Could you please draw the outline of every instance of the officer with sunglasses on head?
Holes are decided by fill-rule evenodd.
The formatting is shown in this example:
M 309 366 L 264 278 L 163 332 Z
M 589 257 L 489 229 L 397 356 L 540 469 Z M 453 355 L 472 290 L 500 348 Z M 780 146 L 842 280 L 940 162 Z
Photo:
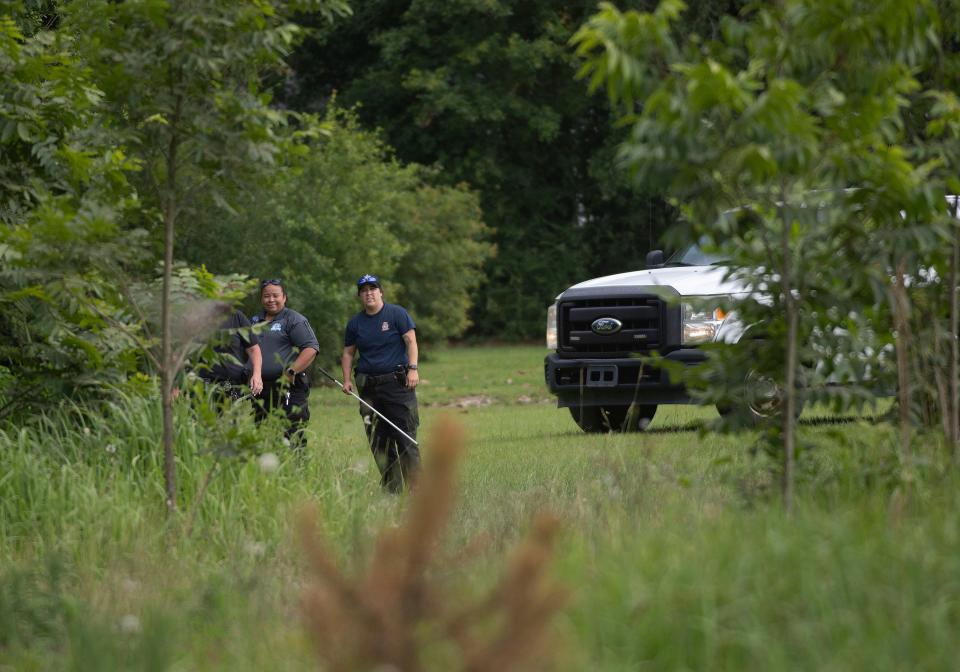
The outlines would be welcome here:
M 356 373 L 356 385 L 361 398 L 415 440 L 419 419 L 415 389 L 419 382 L 418 353 L 414 322 L 406 310 L 399 305 L 384 303 L 380 280 L 374 275 L 364 275 L 357 281 L 357 293 L 364 308 L 346 324 L 342 359 L 343 393 L 350 394 L 354 390 L 351 377 L 354 358 L 359 350 L 359 360 Z M 378 418 L 369 408 L 361 405 L 360 411 L 374 457 L 382 476 L 381 485 L 390 492 L 398 492 L 414 478 L 420 463 L 418 446 Z
M 282 408 L 288 420 L 289 424 L 285 434 L 292 444 L 303 447 L 304 443 L 303 429 L 310 416 L 308 404 L 309 392 L 309 382 L 305 372 L 318 353 L 319 343 L 306 317 L 286 307 L 287 297 L 284 283 L 279 279 L 271 279 L 260 282 L 260 298 L 263 311 L 250 319 L 259 338 L 262 355 L 262 368 L 263 390 L 262 399 L 256 405 L 257 420 L 262 421 L 273 408 Z

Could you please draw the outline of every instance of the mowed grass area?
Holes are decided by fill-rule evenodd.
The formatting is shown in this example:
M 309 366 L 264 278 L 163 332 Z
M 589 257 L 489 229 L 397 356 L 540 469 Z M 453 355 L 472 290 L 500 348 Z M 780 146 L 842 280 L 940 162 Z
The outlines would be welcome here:
M 475 595 L 493 582 L 537 511 L 547 509 L 564 525 L 553 563 L 555 579 L 568 590 L 568 606 L 556 617 L 552 650 L 559 670 L 764 669 L 870 670 L 955 669 L 960 649 L 960 481 L 938 442 L 918 438 L 914 464 L 899 463 L 893 429 L 879 422 L 807 413 L 801 423 L 796 515 L 787 519 L 779 504 L 776 460 L 759 449 L 757 433 L 719 435 L 702 429 L 715 415 L 713 408 L 661 407 L 648 433 L 586 436 L 550 399 L 542 381 L 542 347 L 451 348 L 432 352 L 422 363 L 421 436 L 425 461 L 430 459 L 430 430 L 441 414 L 451 414 L 465 426 L 470 440 L 461 468 L 459 497 L 445 546 L 451 555 L 482 534 L 491 540 L 445 578 L 455 595 Z M 380 493 L 354 401 L 333 388 L 314 389 L 309 454 L 300 459 L 277 445 L 280 468 L 265 472 L 256 460 L 224 462 L 199 506 L 190 538 L 183 536 L 200 485 L 212 463 L 201 428 L 182 413 L 178 446 L 182 515 L 172 522 L 164 518 L 156 403 L 120 407 L 107 418 L 87 418 L 83 428 L 55 422 L 0 435 L 0 669 L 289 670 L 317 669 L 297 606 L 306 571 L 291 525 L 294 514 L 306 501 L 319 507 L 325 531 L 347 568 L 363 567 L 376 531 L 401 519 L 407 499 Z

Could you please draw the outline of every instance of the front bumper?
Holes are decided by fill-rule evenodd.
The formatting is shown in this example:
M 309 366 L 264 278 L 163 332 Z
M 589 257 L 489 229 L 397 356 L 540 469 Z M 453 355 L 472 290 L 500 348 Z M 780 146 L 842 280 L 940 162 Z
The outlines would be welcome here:
M 627 405 L 631 403 L 656 404 L 683 404 L 691 402 L 691 398 L 682 383 L 672 381 L 666 369 L 656 368 L 639 358 L 594 359 L 565 359 L 554 353 L 545 358 L 545 381 L 551 392 L 557 396 L 559 407 L 590 405 Z M 696 365 L 705 361 L 707 356 L 705 351 L 695 348 L 682 348 L 664 355 L 663 359 L 687 365 Z

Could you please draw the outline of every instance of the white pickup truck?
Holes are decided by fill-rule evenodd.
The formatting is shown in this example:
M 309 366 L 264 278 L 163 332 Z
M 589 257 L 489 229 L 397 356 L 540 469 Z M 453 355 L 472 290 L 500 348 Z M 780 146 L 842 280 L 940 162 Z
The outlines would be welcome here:
M 577 424 L 586 432 L 643 431 L 653 418 L 659 404 L 690 404 L 694 401 L 681 382 L 671 378 L 667 368 L 651 365 L 650 354 L 685 365 L 698 365 L 708 358 L 701 346 L 708 343 L 734 344 L 757 337 L 732 313 L 727 315 L 721 307 L 727 298 L 744 298 L 750 293 L 745 284 L 731 277 L 724 260 L 691 245 L 665 260 L 658 249 L 647 254 L 648 269 L 596 278 L 575 285 L 562 292 L 547 312 L 547 348 L 552 351 L 545 359 L 545 379 L 559 406 L 568 408 Z M 737 408 L 718 406 L 720 413 L 735 411 L 742 423 L 753 424 L 780 412 L 781 392 L 774 381 L 753 371 L 744 371 L 744 395 Z M 835 386 L 872 378 L 870 360 L 893 356 L 892 346 L 876 344 L 861 346 L 865 364 L 853 379 L 833 373 L 826 376 L 826 383 Z M 919 283 L 940 282 L 933 268 L 921 270 Z M 947 196 L 948 212 L 957 218 L 960 196 Z M 892 392 L 880 386 L 881 395 Z M 845 332 L 839 326 L 833 334 Z
M 545 378 L 550 391 L 557 396 L 559 407 L 568 407 L 576 423 L 586 432 L 641 431 L 650 423 L 659 405 L 693 403 L 684 385 L 671 379 L 666 369 L 652 366 L 643 356 L 658 353 L 662 358 L 693 366 L 706 360 L 706 353 L 699 347 L 710 342 L 738 343 L 746 330 L 734 314 L 725 314 L 718 304 L 711 308 L 710 297 L 746 296 L 746 286 L 728 277 L 728 269 L 721 258 L 710 256 L 694 245 L 678 252 L 665 261 L 659 249 L 646 255 L 648 269 L 592 279 L 575 285 L 562 292 L 548 311 L 547 346 L 552 352 L 545 358 Z M 758 379 L 747 412 L 758 418 L 771 413 L 779 395 L 770 382 Z

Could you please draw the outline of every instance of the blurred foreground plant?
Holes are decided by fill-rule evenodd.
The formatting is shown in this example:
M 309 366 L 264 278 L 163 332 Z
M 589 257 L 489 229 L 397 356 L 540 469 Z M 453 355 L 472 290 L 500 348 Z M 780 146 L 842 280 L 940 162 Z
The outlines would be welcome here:
M 318 654 L 329 670 L 387 669 L 408 672 L 430 668 L 473 670 L 533 669 L 548 666 L 548 628 L 551 618 L 565 602 L 564 591 L 550 580 L 547 571 L 559 525 L 557 519 L 542 513 L 535 520 L 529 534 L 516 549 L 499 581 L 487 595 L 466 603 L 440 579 L 456 563 L 439 558 L 438 543 L 452 512 L 456 487 L 456 468 L 464 443 L 462 428 L 450 419 L 440 421 L 432 437 L 428 461 L 412 495 L 406 518 L 400 526 L 381 530 L 366 572 L 351 578 L 338 569 L 334 554 L 319 534 L 316 510 L 304 511 L 299 520 L 300 534 L 314 575 L 303 593 L 303 607 Z

